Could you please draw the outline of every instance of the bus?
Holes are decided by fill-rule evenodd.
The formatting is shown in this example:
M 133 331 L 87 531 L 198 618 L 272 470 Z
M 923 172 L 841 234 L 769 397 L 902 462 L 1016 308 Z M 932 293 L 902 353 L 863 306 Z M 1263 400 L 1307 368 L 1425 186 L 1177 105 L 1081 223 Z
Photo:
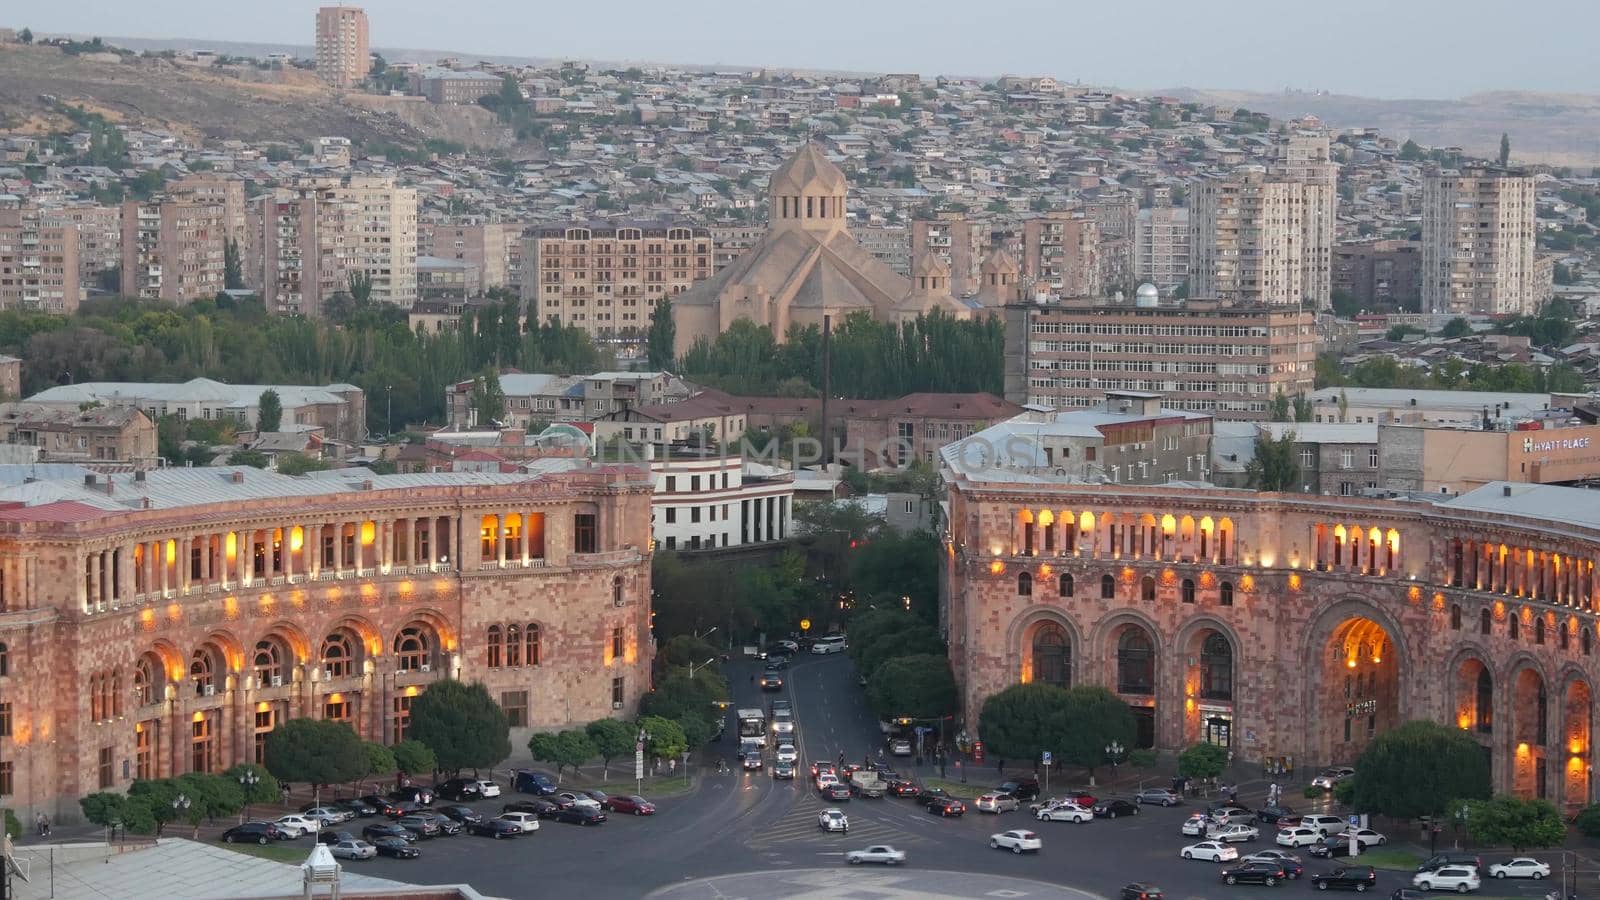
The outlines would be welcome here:
M 764 713 L 759 709 L 739 709 L 737 715 L 739 723 L 739 730 L 738 734 L 742 742 L 746 739 L 755 739 L 761 741 L 760 746 L 765 747 L 766 735 L 766 723 Z

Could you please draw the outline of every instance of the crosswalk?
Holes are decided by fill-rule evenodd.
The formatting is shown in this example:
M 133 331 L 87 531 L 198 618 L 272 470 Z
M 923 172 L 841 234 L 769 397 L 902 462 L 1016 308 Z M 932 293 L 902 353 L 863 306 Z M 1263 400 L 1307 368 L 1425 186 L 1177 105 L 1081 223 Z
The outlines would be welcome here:
M 855 801 L 830 805 L 815 794 L 804 792 L 778 822 L 758 828 L 746 837 L 745 844 L 754 850 L 785 845 L 805 844 L 827 849 L 843 850 L 875 843 L 885 843 L 900 847 L 923 841 L 918 835 L 859 811 L 861 806 L 882 801 Z M 818 825 L 818 816 L 821 811 L 834 805 L 843 810 L 851 820 L 848 833 L 825 832 Z

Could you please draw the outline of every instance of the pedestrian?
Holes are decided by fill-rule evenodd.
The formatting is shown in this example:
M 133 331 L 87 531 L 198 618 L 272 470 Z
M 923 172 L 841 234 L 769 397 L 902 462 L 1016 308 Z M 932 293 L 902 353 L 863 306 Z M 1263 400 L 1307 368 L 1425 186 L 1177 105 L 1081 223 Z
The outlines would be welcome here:
M 1237 802 L 1238 786 L 1235 784 L 1230 786 L 1228 790 L 1230 802 Z
M 997 773 L 1003 774 L 1005 762 L 1003 758 L 997 758 Z
M 41 838 L 47 834 L 47 828 L 45 815 L 41 812 L 36 814 L 36 832 Z

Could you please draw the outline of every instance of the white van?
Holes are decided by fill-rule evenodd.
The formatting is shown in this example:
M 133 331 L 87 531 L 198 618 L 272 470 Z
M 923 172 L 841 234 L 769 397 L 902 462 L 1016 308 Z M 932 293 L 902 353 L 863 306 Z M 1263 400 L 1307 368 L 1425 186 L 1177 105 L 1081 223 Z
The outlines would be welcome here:
M 847 649 L 846 637 L 842 635 L 829 635 L 816 640 L 811 647 L 811 652 L 815 654 L 825 654 L 841 652 Z

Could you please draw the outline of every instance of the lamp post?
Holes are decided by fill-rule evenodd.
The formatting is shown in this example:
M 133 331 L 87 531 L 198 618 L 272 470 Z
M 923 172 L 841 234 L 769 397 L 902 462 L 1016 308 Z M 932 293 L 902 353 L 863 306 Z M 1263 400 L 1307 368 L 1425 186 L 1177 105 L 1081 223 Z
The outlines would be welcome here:
M 179 793 L 171 802 L 174 812 L 174 819 L 181 818 L 186 811 L 192 805 L 190 800 L 186 795 Z M 196 834 L 199 828 L 196 826 Z
M 386 385 L 386 431 L 389 435 L 393 435 L 392 420 L 392 385 Z
M 1115 780 L 1116 774 L 1116 769 L 1122 755 L 1125 751 L 1124 746 L 1117 741 L 1113 740 L 1104 749 L 1109 762 L 1113 770 L 1113 780 Z
M 645 747 L 651 736 L 647 729 L 640 728 L 636 741 L 636 794 L 642 794 L 643 756 Z
M 709 658 L 702 663 L 698 664 L 690 663 L 688 665 L 690 679 L 693 680 L 696 667 L 704 669 L 703 668 L 710 665 L 715 661 L 715 657 Z
M 243 789 L 246 799 L 243 816 L 243 820 L 249 820 L 250 798 L 254 788 L 260 781 L 259 775 L 252 769 L 247 769 L 237 778 Z

